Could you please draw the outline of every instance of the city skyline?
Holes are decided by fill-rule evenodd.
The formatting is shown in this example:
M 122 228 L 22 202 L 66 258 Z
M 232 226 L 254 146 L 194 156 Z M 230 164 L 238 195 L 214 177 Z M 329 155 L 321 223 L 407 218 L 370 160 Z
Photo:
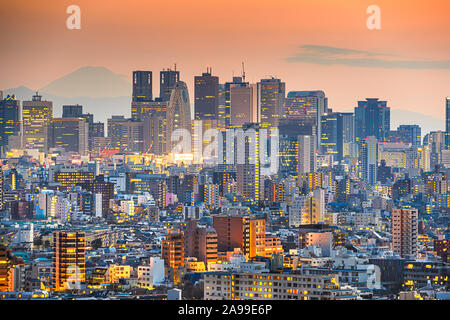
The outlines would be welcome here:
M 118 74 L 123 74 L 129 83 L 132 70 L 160 70 L 176 63 L 182 71 L 190 92 L 194 92 L 193 75 L 200 75 L 208 66 L 224 82 L 241 73 L 241 61 L 245 62 L 249 82 L 254 83 L 272 74 L 286 82 L 286 91 L 303 90 L 324 90 L 333 103 L 332 108 L 338 111 L 346 111 L 353 107 L 353 102 L 364 97 L 381 97 L 390 101 L 393 108 L 417 112 L 440 118 L 444 116 L 441 106 L 442 98 L 449 95 L 446 85 L 450 79 L 448 57 L 449 45 L 444 40 L 450 24 L 444 13 L 449 11 L 449 2 L 436 0 L 431 5 L 418 1 L 378 1 L 382 16 L 382 30 L 368 30 L 366 25 L 368 1 L 346 1 L 344 5 L 334 1 L 324 0 L 314 2 L 285 0 L 274 9 L 268 1 L 227 2 L 227 6 L 219 2 L 205 4 L 201 1 L 186 1 L 168 4 L 164 3 L 150 4 L 133 1 L 125 6 L 119 2 L 107 5 L 101 1 L 94 7 L 87 1 L 78 1 L 82 14 L 81 30 L 68 30 L 65 26 L 65 10 L 70 3 L 42 0 L 31 3 L 20 1 L 6 1 L 0 21 L 1 30 L 15 30 L 2 35 L 4 40 L 19 50 L 5 50 L 0 66 L 10 76 L 0 79 L 0 87 L 6 90 L 23 85 L 35 90 L 42 88 L 52 81 L 84 66 L 103 66 Z M 46 23 L 36 23 L 40 16 Z M 227 17 L 226 21 L 219 18 L 222 14 Z M 114 33 L 114 41 L 108 35 Z M 30 51 L 26 47 L 40 49 Z M 8 10 L 16 14 L 7 15 Z M 213 35 L 215 40 L 207 40 Z
M 204 316 L 278 316 L 280 302 L 305 306 L 309 300 L 367 301 L 450 300 L 450 83 L 449 0 L 378 0 L 376 4 L 368 0 L 176 0 L 170 1 L 2 0 L 0 26 L 3 43 L 0 84 L 0 300 L 69 300 L 140 301 L 156 300 L 165 314 Z

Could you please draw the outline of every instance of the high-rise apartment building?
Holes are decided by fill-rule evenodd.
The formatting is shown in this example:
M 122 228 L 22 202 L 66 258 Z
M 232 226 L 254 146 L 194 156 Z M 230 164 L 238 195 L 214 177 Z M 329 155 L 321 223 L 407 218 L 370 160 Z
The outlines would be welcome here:
M 195 257 L 200 261 L 204 262 L 206 268 L 208 269 L 209 264 L 217 262 L 217 233 L 213 228 L 209 227 L 199 227 L 196 220 L 189 220 L 187 223 L 187 227 L 184 234 L 185 250 L 185 257 Z
M 178 232 L 173 231 L 165 236 L 165 237 L 161 242 L 161 256 L 164 260 L 165 266 L 175 269 L 184 267 L 185 260 L 184 233 L 180 231 Z
M 217 235 L 218 249 L 219 252 L 231 252 L 236 248 L 240 248 L 244 254 L 250 254 L 250 221 L 249 217 L 241 216 L 213 216 L 213 226 L 216 231 Z
M 417 255 L 418 251 L 418 213 L 417 209 L 393 209 L 392 216 L 392 250 L 399 255 L 404 258 L 410 258 L 415 259 Z
M 53 261 L 52 284 L 52 291 L 62 291 L 74 289 L 80 289 L 82 284 L 85 282 L 85 232 L 72 232 L 58 231 L 53 233 Z

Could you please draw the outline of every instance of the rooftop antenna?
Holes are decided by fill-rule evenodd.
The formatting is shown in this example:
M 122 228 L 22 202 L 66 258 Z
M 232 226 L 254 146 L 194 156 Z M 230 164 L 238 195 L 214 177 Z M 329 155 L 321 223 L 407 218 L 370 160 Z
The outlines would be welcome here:
M 174 65 L 174 71 L 176 71 L 177 64 L 175 62 Z
M 242 63 L 242 74 L 243 82 L 245 82 L 245 66 L 243 61 Z

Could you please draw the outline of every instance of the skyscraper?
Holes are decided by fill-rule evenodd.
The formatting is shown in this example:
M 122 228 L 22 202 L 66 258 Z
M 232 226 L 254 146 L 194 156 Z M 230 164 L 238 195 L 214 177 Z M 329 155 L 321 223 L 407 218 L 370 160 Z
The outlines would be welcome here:
M 251 123 L 254 119 L 254 88 L 247 83 L 243 83 L 238 85 L 231 85 L 230 90 L 230 125 L 234 127 L 239 127 L 246 123 Z
M 220 118 L 219 118 L 221 122 L 224 126 L 222 127 L 226 127 L 230 125 L 231 118 L 231 87 L 243 86 L 247 85 L 243 82 L 243 77 L 233 77 L 233 80 L 230 82 L 226 82 L 221 88 L 223 96 L 221 102 L 224 102 L 223 109 L 220 113 Z
M 342 121 L 342 144 L 343 144 L 342 148 L 343 152 L 342 156 L 344 157 L 348 156 L 353 157 L 357 157 L 357 146 L 355 142 L 355 128 L 354 113 L 341 113 Z
M 371 185 L 375 185 L 377 181 L 378 152 L 378 141 L 376 137 L 370 136 L 361 141 L 360 142 L 359 153 L 360 151 L 359 157 L 361 164 L 361 178 L 366 181 Z
M 9 141 L 9 137 L 13 135 L 17 135 L 20 131 L 20 101 L 16 99 L 15 95 L 9 95 L 4 99 L 0 99 L 0 155 L 4 156 L 6 149 L 7 151 Z
M 257 85 L 257 90 L 258 96 L 257 100 L 258 121 L 261 123 L 262 127 L 278 127 L 279 120 L 284 114 L 285 90 L 285 83 L 280 80 L 281 79 L 272 78 L 270 79 L 262 79 Z
M 23 108 L 22 116 L 23 122 L 23 146 L 27 149 L 37 149 L 41 152 L 47 151 L 48 145 L 48 126 L 50 123 L 53 116 L 53 103 L 50 101 L 42 101 L 42 96 L 37 94 L 33 96 L 32 101 L 23 101 Z
M 299 178 L 302 174 L 306 174 L 315 171 L 316 163 L 316 151 L 314 137 L 313 135 L 299 135 L 298 138 L 298 172 Z
M 309 119 L 313 120 L 316 127 L 316 147 L 318 148 L 320 144 L 321 130 L 321 116 L 328 111 L 328 100 L 323 91 L 290 91 L 287 96 L 285 106 L 285 114 L 287 118 L 296 119 Z
M 384 142 L 388 137 L 390 129 L 390 109 L 387 105 L 387 101 L 381 101 L 377 98 L 366 98 L 366 101 L 358 101 L 358 105 L 355 109 L 355 121 L 356 139 L 360 141 L 370 136 L 375 136 L 380 142 Z
M 207 69 L 209 70 L 201 76 L 195 76 L 194 81 L 195 109 L 195 120 L 214 120 L 218 119 L 219 113 L 218 107 L 219 105 L 219 78 L 216 76 L 212 76 L 211 69 Z
M 75 152 L 84 155 L 88 152 L 88 142 L 89 126 L 84 118 L 53 118 L 49 124 L 48 141 L 49 148 L 64 148 L 66 152 Z
M 152 91 L 152 71 L 133 71 L 133 83 L 132 102 L 147 102 L 152 101 L 153 96 Z
M 418 251 L 418 213 L 417 209 L 394 209 L 392 213 L 392 248 L 395 253 L 399 254 L 403 258 L 410 258 L 415 259 L 417 255 Z
M 188 130 L 188 132 L 191 132 L 191 112 L 189 96 L 188 90 L 187 86 L 185 82 L 179 81 L 174 86 L 171 94 L 168 108 L 167 113 L 167 129 L 166 142 L 168 147 L 166 152 L 172 152 L 172 143 L 171 139 L 173 132 L 177 129 L 181 129 Z
M 420 126 L 416 125 L 400 125 L 395 132 L 396 133 L 395 137 L 395 141 L 392 141 L 392 135 L 391 137 L 391 141 L 394 142 L 410 143 L 413 145 L 412 146 L 416 147 L 421 145 L 421 130 Z M 393 132 L 395 131 L 391 131 L 391 135 Z
M 80 105 L 63 105 L 63 110 L 62 117 L 65 118 L 77 118 L 82 117 L 83 111 L 83 107 Z
M 235 129 L 235 146 L 234 153 L 236 160 L 236 173 L 238 189 L 239 193 L 247 200 L 252 200 L 256 202 L 263 199 L 263 181 L 261 175 L 260 148 L 260 126 L 254 123 L 247 124 L 240 129 Z
M 172 91 L 177 83 L 180 81 L 180 75 L 179 71 L 168 69 L 160 72 L 160 97 L 161 101 L 169 101 L 171 97 Z
M 450 97 L 446 97 L 446 136 L 445 141 L 446 149 L 450 149 Z
M 321 126 L 322 134 L 320 142 L 320 150 L 322 154 L 329 154 L 333 156 L 334 161 L 338 161 L 342 160 L 343 154 L 343 121 L 342 117 L 340 113 L 325 113 L 321 118 Z

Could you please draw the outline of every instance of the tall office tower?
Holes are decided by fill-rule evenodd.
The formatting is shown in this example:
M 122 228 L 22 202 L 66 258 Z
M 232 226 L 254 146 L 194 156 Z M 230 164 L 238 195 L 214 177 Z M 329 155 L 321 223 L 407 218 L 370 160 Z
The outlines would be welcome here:
M 261 123 L 262 127 L 278 127 L 279 123 L 279 119 L 283 117 L 284 113 L 285 93 L 285 83 L 280 80 L 281 79 L 272 78 L 270 79 L 262 79 L 257 85 L 257 104 L 258 102 L 257 109 L 258 114 L 257 118 L 259 123 Z
M 250 254 L 250 218 L 246 216 L 219 216 L 215 215 L 213 218 L 213 228 L 217 231 L 218 251 L 221 252 L 228 252 L 232 251 L 236 248 L 240 248 L 244 254 Z
M 10 136 L 18 135 L 20 131 L 20 101 L 16 99 L 15 95 L 9 95 L 4 99 L 0 98 L 0 155 L 3 156 L 5 155 L 5 151 L 8 149 L 9 139 Z
M 224 102 L 223 112 L 220 113 L 221 117 L 220 119 L 223 123 L 225 128 L 230 125 L 231 118 L 231 88 L 234 87 L 244 87 L 249 84 L 244 82 L 242 77 L 233 77 L 233 78 L 232 82 L 226 82 L 223 86 L 222 88 L 223 92 L 223 97 L 221 101 Z
M 212 71 L 208 68 L 207 72 L 202 74 L 202 76 L 195 76 L 194 81 L 195 109 L 195 120 L 217 120 L 219 116 L 219 78 L 216 76 L 212 76 Z
M 390 130 L 390 109 L 387 105 L 387 101 L 381 101 L 377 98 L 366 98 L 366 101 L 358 101 L 358 105 L 355 109 L 355 122 L 356 140 L 360 141 L 370 136 L 375 136 L 381 143 L 387 140 Z
M 124 151 L 131 152 L 140 152 L 138 153 L 144 152 L 144 144 L 143 121 L 134 121 L 130 119 L 123 123 L 122 128 L 121 145 Z
M 110 145 L 110 149 L 114 149 L 119 150 L 121 149 L 121 139 L 122 123 L 123 123 L 127 120 L 123 115 L 119 116 L 114 114 L 111 118 L 107 119 L 107 132 L 108 138 L 112 139 L 111 140 Z
M 226 122 L 228 121 L 228 125 L 229 123 L 229 113 L 227 113 L 226 97 L 226 93 L 225 84 L 219 84 L 218 87 L 218 118 L 219 128 L 223 129 L 227 126 Z M 228 114 L 228 118 L 227 120 L 227 116 Z
M 424 137 L 424 148 L 426 145 L 429 149 L 430 155 L 430 165 L 432 169 L 437 165 L 441 164 L 442 162 L 442 152 L 445 148 L 445 133 L 439 130 L 440 131 L 435 131 L 431 132 Z
M 133 71 L 133 83 L 132 102 L 145 102 L 152 101 L 153 96 L 152 91 L 152 71 Z
M 160 74 L 160 97 L 161 101 L 168 101 L 171 99 L 172 91 L 180 80 L 180 75 L 179 71 L 173 70 L 169 69 L 161 71 Z
M 238 85 L 232 85 L 230 88 L 230 125 L 234 127 L 240 127 L 246 123 L 250 123 L 254 121 L 255 116 L 254 99 L 254 88 L 248 83 L 243 83 Z
M 399 254 L 403 258 L 407 258 L 414 259 L 417 257 L 418 249 L 418 213 L 417 209 L 393 209 L 392 216 L 392 246 L 393 252 Z
M 191 128 L 191 110 L 188 90 L 187 86 L 185 82 L 179 81 L 174 86 L 171 94 L 168 108 L 167 113 L 167 127 L 166 138 L 167 152 L 171 153 L 174 151 L 172 147 L 176 144 L 176 141 L 172 142 L 172 135 L 176 129 L 183 129 L 188 131 L 190 136 Z
M 333 160 L 338 161 L 342 160 L 343 156 L 343 116 L 339 113 L 325 113 L 321 118 L 321 129 L 322 135 L 320 141 L 320 152 L 323 154 L 328 154 L 333 156 Z
M 88 141 L 89 127 L 84 118 L 53 118 L 49 124 L 48 137 L 48 144 L 49 148 L 64 148 L 66 152 L 75 152 L 84 155 L 88 152 Z
M 180 231 L 176 232 L 171 230 L 165 237 L 161 242 L 161 256 L 164 260 L 165 266 L 175 269 L 184 267 L 185 250 L 184 243 L 184 234 Z
M 167 118 L 160 116 L 149 118 L 143 120 L 143 129 L 144 147 L 143 149 L 145 153 L 149 153 L 157 155 L 162 155 L 166 154 L 166 138 Z
M 216 137 L 215 133 L 219 126 L 219 120 L 215 119 L 208 120 L 192 120 L 192 129 L 191 150 L 193 154 L 193 159 L 194 163 L 211 163 L 218 154 L 210 148 L 209 150 L 212 152 L 203 152 L 208 150 L 208 146 L 214 143 Z
M 420 126 L 416 125 L 400 125 L 397 129 L 396 131 L 391 131 L 390 138 L 389 140 L 392 142 L 409 143 L 411 143 L 413 147 L 417 147 L 421 145 L 422 138 L 421 137 L 421 130 Z
M 316 152 L 315 141 L 314 136 L 310 135 L 302 135 L 298 137 L 298 176 L 312 172 L 315 172 L 316 168 Z
M 321 117 L 328 109 L 328 100 L 323 91 L 292 91 L 288 93 L 285 104 L 285 114 L 287 118 L 294 119 L 308 119 L 313 120 L 316 127 L 316 147 L 318 148 L 320 144 L 321 130 Z
M 235 158 L 236 176 L 238 191 L 245 199 L 257 202 L 263 199 L 263 181 L 261 173 L 260 148 L 260 138 L 259 125 L 254 123 L 244 125 L 241 130 L 241 128 L 235 130 L 234 154 Z
M 77 105 L 79 104 L 75 105 L 63 105 L 63 110 L 62 117 L 65 118 L 78 118 L 82 117 L 83 113 L 83 109 L 82 105 Z
M 342 118 L 342 156 L 344 157 L 348 156 L 349 157 L 357 157 L 357 145 L 355 142 L 355 128 L 354 113 L 340 113 Z
M 378 154 L 378 141 L 376 137 L 370 136 L 361 141 L 360 140 L 359 154 L 359 159 L 361 163 L 361 178 L 366 181 L 371 185 L 375 185 L 377 181 Z
M 450 97 L 446 97 L 446 136 L 445 141 L 446 149 L 450 149 Z
M 188 220 L 184 239 L 185 245 L 185 257 L 196 257 L 200 261 L 204 262 L 207 269 L 210 263 L 214 263 L 217 262 L 217 233 L 213 228 L 209 227 L 197 227 L 197 220 Z
M 122 116 L 112 116 L 112 118 L 108 119 L 108 136 L 111 140 L 111 148 L 114 149 L 129 152 L 143 152 L 144 144 L 144 134 L 143 130 L 144 126 L 142 121 L 136 121 L 132 119 L 126 119 Z
M 92 130 L 90 130 L 89 135 L 89 137 L 90 139 L 96 137 L 104 137 L 105 135 L 105 124 L 102 122 L 96 122 L 92 124 Z
M 33 96 L 32 101 L 23 101 L 22 115 L 23 131 L 23 145 L 25 149 L 37 149 L 41 152 L 46 152 L 48 148 L 48 127 L 53 117 L 53 103 L 50 101 L 42 101 L 42 97 L 37 93 Z
M 279 136 L 279 173 L 282 177 L 297 176 L 298 174 L 298 154 L 299 156 L 298 147 L 298 139 L 284 134 Z
M 85 232 L 72 232 L 58 231 L 53 233 L 53 260 L 52 283 L 52 291 L 63 291 L 73 289 L 80 289 L 80 287 L 85 281 Z

